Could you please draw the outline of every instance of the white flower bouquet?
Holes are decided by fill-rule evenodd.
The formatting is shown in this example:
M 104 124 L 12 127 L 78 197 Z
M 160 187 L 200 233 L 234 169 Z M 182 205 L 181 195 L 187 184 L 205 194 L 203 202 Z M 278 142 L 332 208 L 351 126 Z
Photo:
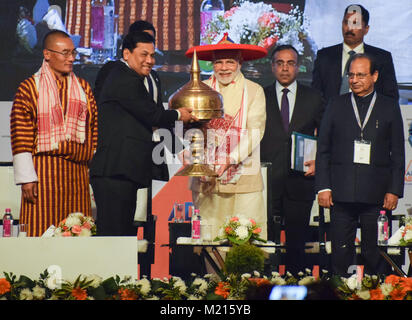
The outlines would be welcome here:
M 276 44 L 288 44 L 293 45 L 301 55 L 305 49 L 302 40 L 308 36 L 307 25 L 307 21 L 298 7 L 294 7 L 289 13 L 284 13 L 276 11 L 270 4 L 266 4 L 262 2 L 255 3 L 248 1 L 238 1 L 236 5 L 222 15 L 218 15 L 208 23 L 202 36 L 201 42 L 208 44 L 214 44 L 222 38 L 223 34 L 227 32 L 229 36 L 235 43 L 259 45 L 267 49 Z
M 336 283 L 338 292 L 342 299 L 347 300 L 410 300 L 412 291 L 412 279 L 403 277 L 392 274 L 383 279 L 382 279 L 375 275 L 365 275 L 360 281 L 355 274 L 348 278 L 341 278 L 339 282 Z
M 405 225 L 399 229 L 401 229 L 401 235 L 400 242 L 399 240 L 400 245 L 408 245 L 412 244 L 412 217 L 409 216 L 405 218 Z
M 72 213 L 65 219 L 60 222 L 57 227 L 54 231 L 54 237 L 83 237 L 92 236 L 96 234 L 96 226 L 94 221 L 92 217 L 84 216 L 83 213 L 78 212 Z
M 214 241 L 218 241 L 228 239 L 231 243 L 238 244 L 243 244 L 249 241 L 253 241 L 254 240 L 266 242 L 266 241 L 260 238 L 259 235 L 262 230 L 253 219 L 242 217 L 235 216 L 228 218 L 226 223 L 219 229 L 218 237 L 215 238 Z

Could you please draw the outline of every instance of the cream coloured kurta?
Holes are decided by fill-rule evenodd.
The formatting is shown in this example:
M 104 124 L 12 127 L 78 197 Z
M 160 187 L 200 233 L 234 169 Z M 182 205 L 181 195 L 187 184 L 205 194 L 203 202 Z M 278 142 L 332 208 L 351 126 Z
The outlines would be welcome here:
M 263 136 L 265 127 L 266 119 L 265 95 L 263 89 L 260 85 L 245 78 L 241 72 L 234 78 L 234 82 L 226 86 L 220 86 L 220 92 L 223 97 L 223 102 L 224 112 L 230 116 L 235 117 L 241 106 L 242 94 L 245 84 L 247 89 L 247 100 L 248 108 L 246 124 L 246 128 L 250 134 L 253 129 L 258 130 L 258 141 L 252 142 L 252 133 L 241 140 L 238 146 L 238 150 L 247 150 L 247 153 L 240 151 L 237 160 L 239 162 L 244 161 L 246 153 L 246 158 L 252 154 L 252 149 L 257 157 L 253 159 L 255 170 L 248 170 L 243 173 L 236 183 L 222 184 L 218 179 L 212 191 L 206 194 L 202 192 L 202 183 L 199 177 L 189 178 L 189 186 L 193 194 L 193 199 L 195 206 L 199 208 L 202 219 L 213 225 L 213 237 L 217 236 L 219 227 L 223 225 L 227 217 L 235 215 L 242 215 L 246 217 L 253 217 L 262 228 L 262 237 L 266 239 L 266 231 L 267 217 L 262 193 L 263 187 L 263 181 L 260 169 L 259 152 L 259 143 Z M 211 79 L 205 81 L 211 87 Z M 231 157 L 235 157 L 232 152 Z M 258 165 L 256 168 L 256 161 Z

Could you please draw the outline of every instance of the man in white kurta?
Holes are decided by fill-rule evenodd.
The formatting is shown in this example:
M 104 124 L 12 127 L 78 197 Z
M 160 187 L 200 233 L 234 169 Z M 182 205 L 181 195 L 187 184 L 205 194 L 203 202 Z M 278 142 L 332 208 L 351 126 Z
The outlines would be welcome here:
M 190 188 L 192 192 L 194 205 L 199 208 L 203 221 L 212 226 L 212 238 L 218 236 L 219 229 L 226 221 L 228 217 L 241 216 L 254 219 L 262 229 L 260 237 L 266 240 L 267 232 L 267 217 L 263 195 L 263 181 L 260 167 L 259 152 L 259 143 L 263 136 L 266 122 L 265 99 L 263 88 L 259 85 L 245 78 L 240 70 L 243 59 L 242 50 L 232 49 L 228 50 L 216 50 L 212 56 L 214 74 L 204 82 L 223 95 L 224 119 L 212 119 L 208 124 L 208 129 L 222 129 L 227 134 L 233 129 L 240 128 L 241 132 L 238 142 L 227 152 L 226 163 L 219 162 L 214 168 L 218 174 L 219 178 L 190 178 Z

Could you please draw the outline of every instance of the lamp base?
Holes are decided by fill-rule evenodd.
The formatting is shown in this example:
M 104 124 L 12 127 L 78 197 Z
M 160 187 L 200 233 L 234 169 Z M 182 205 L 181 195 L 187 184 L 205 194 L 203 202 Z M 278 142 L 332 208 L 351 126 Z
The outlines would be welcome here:
M 209 168 L 209 166 L 204 164 L 191 164 L 193 165 L 188 165 L 184 167 L 174 175 L 177 176 L 194 176 L 198 177 L 203 176 L 216 177 L 218 176 L 216 172 Z

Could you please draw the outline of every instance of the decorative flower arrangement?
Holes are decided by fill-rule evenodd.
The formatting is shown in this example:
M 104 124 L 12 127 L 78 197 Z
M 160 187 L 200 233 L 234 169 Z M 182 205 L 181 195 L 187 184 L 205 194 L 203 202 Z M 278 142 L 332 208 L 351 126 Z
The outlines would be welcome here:
M 92 236 L 96 234 L 96 226 L 92 217 L 85 216 L 79 212 L 75 212 L 77 213 L 72 213 L 66 218 L 59 223 L 57 227 L 54 231 L 54 237 L 83 237 Z
M 351 276 L 353 277 L 345 278 L 341 278 L 337 288 L 343 299 L 348 300 L 412 300 L 412 278 L 401 277 L 394 275 L 389 275 L 383 280 L 375 276 L 365 275 L 361 281 L 358 281 L 356 275 Z
M 302 40 L 308 36 L 307 27 L 307 22 L 298 6 L 294 7 L 288 14 L 276 11 L 271 5 L 260 2 L 255 3 L 243 0 L 244 1 L 237 1 L 236 5 L 222 15 L 218 15 L 208 23 L 202 36 L 201 41 L 207 44 L 213 44 L 220 40 L 226 31 L 230 37 L 235 43 L 259 45 L 268 49 L 276 44 L 292 44 L 302 55 L 304 48 Z
M 404 218 L 404 221 L 405 225 L 400 228 L 401 230 L 401 235 L 400 242 L 399 240 L 400 245 L 407 245 L 412 244 L 412 217 L 410 216 L 408 216 Z
M 297 285 L 310 287 L 320 284 L 326 284 L 334 289 L 337 298 L 344 300 L 412 300 L 412 278 L 405 278 L 394 275 L 388 276 L 384 279 L 380 279 L 376 276 L 365 276 L 359 284 L 355 276 L 340 279 L 328 278 L 327 271 L 323 271 L 322 277 L 315 278 L 308 269 L 294 276 L 288 272 L 283 276 L 276 272 L 272 272 L 270 276 L 262 275 L 257 271 L 240 275 L 231 274 L 222 278 L 215 274 L 207 274 L 202 277 L 192 274 L 190 279 L 185 281 L 178 277 L 173 276 L 169 278 L 159 279 L 148 279 L 144 277 L 139 280 L 134 280 L 130 277 L 121 278 L 117 275 L 104 280 L 96 275 L 79 275 L 76 280 L 72 282 L 63 280 L 57 287 L 51 280 L 51 276 L 45 271 L 36 281 L 22 275 L 17 279 L 16 275 L 4 272 L 5 277 L 0 278 L 0 300 L 215 300 L 252 299 L 260 291 L 268 292 L 275 286 Z
M 214 241 L 218 241 L 227 239 L 232 243 L 238 245 L 253 241 L 253 240 L 266 242 L 266 240 L 261 239 L 259 236 L 262 230 L 256 223 L 253 219 L 242 217 L 234 216 L 229 218 L 228 218 L 226 223 L 219 229 L 218 237 L 215 238 Z
M 257 271 L 252 274 L 232 275 L 222 278 L 215 274 L 207 274 L 202 277 L 192 274 L 190 279 L 185 281 L 178 277 L 173 276 L 169 278 L 160 279 L 156 278 L 150 280 L 145 277 L 139 280 L 134 280 L 130 277 L 121 278 L 117 275 L 104 280 L 96 275 L 79 275 L 74 282 L 62 280 L 57 287 L 46 270 L 37 280 L 32 280 L 25 276 L 21 276 L 17 279 L 16 275 L 4 272 L 5 277 L 0 279 L 0 300 L 211 300 L 234 299 L 245 299 L 248 292 L 251 288 L 255 288 L 265 285 L 279 285 L 298 284 L 301 279 L 295 278 L 288 274 L 282 279 L 279 274 L 274 272 L 270 277 L 262 277 Z M 301 275 L 301 278 L 308 278 Z

